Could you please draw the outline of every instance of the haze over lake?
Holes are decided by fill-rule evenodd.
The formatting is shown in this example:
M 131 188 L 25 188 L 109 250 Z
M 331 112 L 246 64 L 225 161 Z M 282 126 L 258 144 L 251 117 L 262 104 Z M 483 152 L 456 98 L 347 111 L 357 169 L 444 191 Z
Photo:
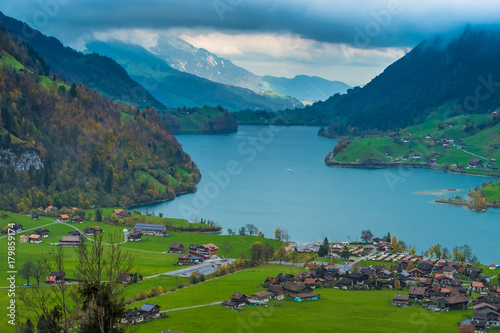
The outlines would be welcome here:
M 441 171 L 420 169 L 383 169 L 379 170 L 336 168 L 325 166 L 324 157 L 338 142 L 317 136 L 318 127 L 276 127 L 240 126 L 238 133 L 215 135 L 177 135 L 176 137 L 200 168 L 202 177 L 197 193 L 183 195 L 172 201 L 137 207 L 143 212 L 163 213 L 165 217 L 202 218 L 214 220 L 226 230 L 230 228 L 236 230 L 248 223 L 253 223 L 268 237 L 272 237 L 276 227 L 288 230 L 291 240 L 301 243 L 320 241 L 326 236 L 329 240 L 358 241 L 363 229 L 369 229 L 377 236 L 382 236 L 390 232 L 409 245 L 415 245 L 419 254 L 438 242 L 451 251 L 454 246 L 468 244 L 483 264 L 499 263 L 500 253 L 497 245 L 500 234 L 500 210 L 489 209 L 486 213 L 475 212 L 465 208 L 435 204 L 436 195 L 417 194 L 421 191 L 435 191 L 445 189 L 460 189 L 459 194 L 466 194 L 467 190 L 494 179 L 445 173 Z

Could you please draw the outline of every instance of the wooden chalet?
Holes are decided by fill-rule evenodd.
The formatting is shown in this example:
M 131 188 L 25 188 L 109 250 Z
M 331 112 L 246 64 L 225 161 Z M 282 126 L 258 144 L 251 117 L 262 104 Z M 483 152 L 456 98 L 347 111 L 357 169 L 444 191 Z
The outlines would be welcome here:
M 408 305 L 409 303 L 409 295 L 407 295 L 395 294 L 393 299 L 392 302 L 393 305 L 401 306 L 404 305 Z
M 182 244 L 181 243 L 173 242 L 172 242 L 169 247 L 169 252 L 174 253 L 178 253 L 182 252 L 184 248 Z
M 300 293 L 295 296 L 294 301 L 302 302 L 303 301 L 317 300 L 319 299 L 319 295 L 312 292 L 309 292 L 305 293 Z
M 469 302 L 469 299 L 465 296 L 460 294 L 456 294 L 451 296 L 443 298 L 438 299 L 437 302 L 439 308 L 445 309 L 462 310 L 466 309 Z
M 469 166 L 472 167 L 479 167 L 483 166 L 483 161 L 479 159 L 470 159 L 469 162 Z
M 141 233 L 137 231 L 132 231 L 134 232 L 130 232 L 127 236 L 127 241 L 130 242 L 134 242 L 141 241 L 142 239 L 142 233 Z
M 238 303 L 230 300 L 226 300 L 221 303 L 221 306 L 230 309 L 235 310 L 239 309 L 239 308 L 241 304 Z
M 291 297 L 295 298 L 298 294 L 303 293 L 310 293 L 314 290 L 312 288 L 305 285 L 301 283 L 291 282 L 285 282 L 282 287 L 285 292 L 285 294 Z
M 21 235 L 19 238 L 19 242 L 22 243 L 28 243 L 29 237 L 25 235 Z
M 203 254 L 207 254 L 209 257 L 214 258 L 212 257 L 217 257 L 218 253 L 219 247 L 218 247 L 212 243 L 202 245 L 199 249 L 199 252 Z
M 231 301 L 237 303 L 238 305 L 239 306 L 244 305 L 248 303 L 248 296 L 245 295 L 241 293 L 233 293 L 233 294 L 231 297 Z
M 41 228 L 38 228 L 35 230 L 35 234 L 42 236 L 42 238 L 47 238 L 49 235 L 49 230 Z
M 11 230 L 15 233 L 18 233 L 22 231 L 23 230 L 23 226 L 20 224 L 15 224 L 9 229 Z
M 149 318 L 155 318 L 159 316 L 160 312 L 160 306 L 155 304 L 149 303 L 144 303 L 139 310 L 147 313 L 146 317 Z
M 272 293 L 271 296 L 272 299 L 279 300 L 284 299 L 285 292 L 282 286 L 280 285 L 273 284 L 269 286 L 267 290 Z
M 30 234 L 29 237 L 29 243 L 42 243 L 42 236 L 40 235 L 34 234 Z
M 121 321 L 122 323 L 129 324 L 133 324 L 143 322 L 147 315 L 147 312 L 138 310 L 137 308 L 133 309 L 127 309 L 125 312 L 124 316 Z
M 250 304 L 255 305 L 263 305 L 267 304 L 272 295 L 272 293 L 267 291 L 260 291 L 262 292 L 258 292 L 251 295 L 248 301 Z
M 77 235 L 73 236 L 62 236 L 58 244 L 60 246 L 80 246 L 81 242 L 81 240 L 80 235 Z
M 422 300 L 425 297 L 426 293 L 426 288 L 424 287 L 419 287 L 412 286 L 409 290 L 409 297 L 412 299 L 418 300 Z
M 74 216 L 71 218 L 71 222 L 74 223 L 83 223 L 84 221 L 84 219 L 80 216 Z
M 70 236 L 80 236 L 81 234 L 82 233 L 78 230 L 75 230 L 71 231 L 67 234 Z
M 59 215 L 56 219 L 57 222 L 67 222 L 69 220 L 69 216 L 66 214 L 63 214 Z
M 178 256 L 178 260 L 177 265 L 187 265 L 191 264 L 191 256 L 188 254 L 179 254 Z

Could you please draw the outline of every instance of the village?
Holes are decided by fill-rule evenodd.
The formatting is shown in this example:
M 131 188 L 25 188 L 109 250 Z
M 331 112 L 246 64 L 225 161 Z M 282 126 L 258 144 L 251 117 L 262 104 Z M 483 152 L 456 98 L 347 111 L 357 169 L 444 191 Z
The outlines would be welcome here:
M 384 239 L 376 237 L 365 243 L 334 242 L 328 244 L 328 250 L 318 257 L 319 243 L 297 250 L 310 258 L 306 262 L 300 263 L 284 261 L 284 265 L 302 266 L 307 270 L 296 274 L 280 273 L 275 276 L 269 276 L 261 282 L 262 290 L 249 294 L 237 291 L 228 296 L 226 300 L 218 302 L 222 307 L 231 310 L 242 311 L 248 306 L 268 307 L 289 300 L 299 303 L 313 301 L 322 302 L 321 289 L 326 288 L 362 291 L 387 289 L 395 291 L 391 304 L 397 308 L 412 307 L 421 307 L 433 312 L 454 311 L 474 309 L 473 315 L 460 324 L 460 333 L 485 332 L 488 328 L 499 326 L 500 300 L 500 284 L 491 282 L 496 265 L 489 266 L 490 274 L 485 274 L 484 267 L 458 260 L 424 257 L 423 255 L 399 253 L 393 249 L 391 243 Z M 177 255 L 177 261 L 173 264 L 180 268 L 166 274 L 200 277 L 203 267 L 210 267 L 209 275 L 222 266 L 234 265 L 234 259 L 220 257 L 217 236 L 212 237 L 213 243 L 197 244 L 186 244 L 168 240 L 169 235 L 165 225 L 158 224 L 136 223 L 133 229 L 123 228 L 123 243 L 134 243 L 143 241 L 143 237 L 165 238 L 165 253 Z M 160 318 L 166 318 L 166 311 L 162 311 L 160 305 L 148 302 L 140 306 L 127 309 L 121 322 L 131 324 L 137 324 Z M 69 231 L 67 236 L 62 236 L 52 245 L 64 247 L 77 247 L 87 238 L 106 232 L 106 225 L 101 222 L 94 225 Z M 50 229 L 39 227 L 27 233 L 21 224 L 14 224 L 11 229 L 19 234 L 19 243 L 30 243 L 39 244 L 49 240 Z M 73 214 L 60 214 L 55 217 L 54 225 L 61 224 L 76 225 L 84 223 L 84 219 L 77 215 Z M 65 271 L 51 271 L 45 279 L 46 284 L 63 283 L 78 283 L 68 278 Z M 119 282 L 128 285 L 137 283 L 138 275 L 126 272 L 120 275 Z M 130 212 L 117 209 L 111 213 L 117 216 L 128 217 Z M 297 251 L 295 243 L 289 242 L 288 251 Z M 36 222 L 39 216 L 31 213 L 28 215 Z M 273 258 L 270 263 L 278 264 Z

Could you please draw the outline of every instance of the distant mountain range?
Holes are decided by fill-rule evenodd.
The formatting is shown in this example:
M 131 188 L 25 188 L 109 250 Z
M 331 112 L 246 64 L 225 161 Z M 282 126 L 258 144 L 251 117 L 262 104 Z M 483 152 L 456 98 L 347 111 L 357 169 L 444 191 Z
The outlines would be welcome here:
M 197 48 L 178 37 L 163 37 L 158 40 L 157 46 L 148 49 L 153 53 L 166 62 L 172 67 L 178 70 L 189 73 L 217 82 L 241 87 L 250 89 L 256 92 L 263 92 L 270 91 L 277 94 L 294 97 L 302 101 L 313 101 L 324 100 L 337 93 L 344 93 L 351 87 L 341 81 L 330 81 L 319 77 L 302 75 L 295 77 L 291 79 L 282 77 L 264 76 L 260 76 L 234 64 L 230 60 L 222 58 L 202 48 Z
M 347 94 L 334 96 L 323 102 L 319 102 L 303 110 L 296 111 L 296 115 L 309 115 L 317 119 L 329 119 L 332 124 L 324 134 L 328 136 L 349 135 L 356 135 L 397 129 L 420 123 L 430 119 L 443 119 L 463 114 L 477 114 L 494 112 L 500 105 L 500 27 L 468 27 L 456 38 L 439 37 L 421 43 L 402 58 L 391 65 L 364 87 L 350 90 Z
M 165 106 L 156 99 L 140 85 L 132 79 L 122 67 L 107 57 L 100 56 L 96 54 L 84 54 L 68 47 L 65 47 L 60 41 L 55 38 L 46 36 L 36 30 L 32 30 L 22 22 L 6 16 L 0 12 L 0 21 L 10 32 L 29 43 L 33 50 L 37 52 L 48 64 L 51 68 L 61 75 L 63 78 L 71 83 L 76 83 L 83 84 L 90 88 L 98 91 L 115 101 L 120 101 L 132 104 L 141 107 L 145 107 L 152 106 L 158 108 L 165 108 Z
M 95 41 L 87 44 L 88 52 L 94 52 L 108 56 L 124 67 L 131 77 L 140 83 L 160 101 L 169 107 L 189 107 L 209 105 L 215 106 L 220 105 L 231 111 L 236 111 L 245 109 L 256 110 L 268 110 L 275 111 L 290 108 L 304 107 L 301 102 L 291 97 L 269 93 L 256 93 L 249 89 L 219 83 L 190 74 L 182 72 L 172 68 L 163 60 L 141 46 L 117 41 L 101 42 Z

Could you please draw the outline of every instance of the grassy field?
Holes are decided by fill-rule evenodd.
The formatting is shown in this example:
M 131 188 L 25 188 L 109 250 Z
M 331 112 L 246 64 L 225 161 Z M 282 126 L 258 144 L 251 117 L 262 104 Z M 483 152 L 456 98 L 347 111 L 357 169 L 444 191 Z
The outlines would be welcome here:
M 466 116 L 458 116 L 442 120 L 433 119 L 421 124 L 398 131 L 401 138 L 409 137 L 409 142 L 395 141 L 387 137 L 363 138 L 352 140 L 345 149 L 335 156 L 335 162 L 362 162 L 366 160 L 373 159 L 389 163 L 397 158 L 401 159 L 402 155 L 412 156 L 419 153 L 423 157 L 415 162 L 424 163 L 426 159 L 433 158 L 432 152 L 442 153 L 441 157 L 436 158 L 437 162 L 435 167 L 445 169 L 453 164 L 465 165 L 463 172 L 475 174 L 492 175 L 500 176 L 500 172 L 496 171 L 472 168 L 468 167 L 469 159 L 479 158 L 486 164 L 492 158 L 499 160 L 500 156 L 500 126 L 497 115 L 470 115 Z M 445 151 L 442 146 L 435 144 L 434 138 L 448 138 L 461 139 L 466 149 L 459 149 L 456 141 L 450 145 L 451 150 Z M 423 137 L 427 134 L 433 135 L 430 140 Z M 447 129 L 445 123 L 455 124 Z M 407 161 L 401 163 L 411 163 L 411 158 Z M 494 166 L 499 167 L 499 162 Z M 482 157 L 472 155 L 476 154 Z
M 316 289 L 315 292 L 321 294 L 322 300 L 299 303 L 287 298 L 283 301 L 273 302 L 269 308 L 252 307 L 248 306 L 240 312 L 223 308 L 219 305 L 169 312 L 169 318 L 155 321 L 151 323 L 132 326 L 129 332 L 155 332 L 168 329 L 189 332 L 289 332 L 307 331 L 330 332 L 459 332 L 457 323 L 472 315 L 472 310 L 435 313 L 417 307 L 407 308 L 399 308 L 391 305 L 391 300 L 396 292 L 391 290 L 371 291 L 348 291 L 333 289 Z M 268 265 L 254 271 L 250 269 L 175 291 L 149 300 L 152 303 L 161 305 L 163 309 L 172 309 L 210 303 L 227 299 L 236 291 L 248 294 L 263 290 L 260 284 L 266 276 L 274 276 L 279 272 L 286 272 L 291 269 L 296 272 L 297 268 L 274 265 Z M 145 302 L 139 302 L 131 305 L 135 307 Z
M 500 201 L 500 182 L 495 182 L 497 183 L 492 183 L 481 189 L 482 192 L 487 202 L 494 203 L 499 203 Z

